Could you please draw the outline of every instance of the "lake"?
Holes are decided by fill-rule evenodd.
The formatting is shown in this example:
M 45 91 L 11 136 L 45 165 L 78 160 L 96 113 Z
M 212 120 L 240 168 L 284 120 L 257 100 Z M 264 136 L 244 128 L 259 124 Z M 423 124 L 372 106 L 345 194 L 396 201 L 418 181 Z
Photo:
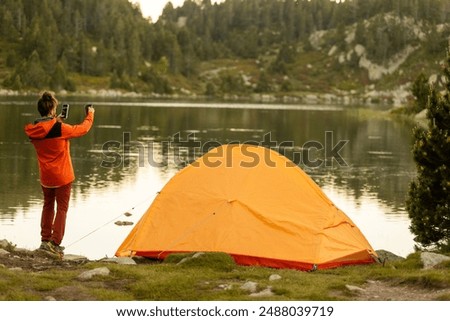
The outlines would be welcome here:
M 133 225 L 116 225 L 117 220 L 136 223 L 168 180 L 178 171 L 210 148 L 220 144 L 241 142 L 269 146 L 292 160 L 313 178 L 333 202 L 353 220 L 376 250 L 384 249 L 405 257 L 414 250 L 413 236 L 409 230 L 410 222 L 405 207 L 405 200 L 410 182 L 415 175 L 415 165 L 411 155 L 412 124 L 393 120 L 388 117 L 381 106 L 361 107 L 353 106 L 224 103 L 132 100 L 125 101 L 106 99 L 93 101 L 96 110 L 94 126 L 86 136 L 71 141 L 72 158 L 77 178 L 73 185 L 65 237 L 62 245 L 66 246 L 66 253 L 84 255 L 91 259 L 111 258 Z M 35 152 L 23 131 L 24 125 L 38 117 L 35 100 L 25 97 L 2 97 L 0 101 L 0 239 L 6 239 L 23 248 L 34 249 L 40 245 L 40 218 L 42 198 Z M 70 103 L 69 124 L 82 122 L 86 100 L 81 98 L 60 99 L 60 103 Z

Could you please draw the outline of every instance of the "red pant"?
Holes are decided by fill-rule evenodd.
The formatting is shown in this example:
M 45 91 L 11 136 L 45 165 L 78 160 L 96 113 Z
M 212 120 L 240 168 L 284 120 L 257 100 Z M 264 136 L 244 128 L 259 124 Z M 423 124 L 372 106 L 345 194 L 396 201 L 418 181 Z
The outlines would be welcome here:
M 41 219 L 41 241 L 52 241 L 57 245 L 61 244 L 65 230 L 66 220 L 70 197 L 71 189 L 71 183 L 57 188 L 47 188 L 42 186 L 44 197 L 44 202 Z M 55 215 L 55 200 L 57 205 L 56 216 Z

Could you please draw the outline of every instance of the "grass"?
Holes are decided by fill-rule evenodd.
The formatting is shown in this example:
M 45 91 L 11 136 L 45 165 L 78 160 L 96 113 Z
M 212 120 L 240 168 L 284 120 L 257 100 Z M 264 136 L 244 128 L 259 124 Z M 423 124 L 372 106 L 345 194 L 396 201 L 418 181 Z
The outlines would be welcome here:
M 148 264 L 128 265 L 119 265 L 111 263 L 92 262 L 69 269 L 58 268 L 36 272 L 22 271 L 13 271 L 0 267 L 0 300 L 43 300 L 50 295 L 59 300 L 146 301 L 174 301 L 257 300 L 261 299 L 249 296 L 249 292 L 240 287 L 248 281 L 257 282 L 258 292 L 270 287 L 274 295 L 269 297 L 264 297 L 264 300 L 298 301 L 319 300 L 352 300 L 354 294 L 347 290 L 346 285 L 362 286 L 369 280 L 377 280 L 386 281 L 394 285 L 405 285 L 425 289 L 441 289 L 450 287 L 450 263 L 442 264 L 438 269 L 428 270 L 422 269 L 418 254 L 412 254 L 405 261 L 389 263 L 385 265 L 378 264 L 344 267 L 328 270 L 307 272 L 285 269 L 237 266 L 228 255 L 221 253 L 209 253 L 193 259 L 186 255 L 171 255 L 162 263 L 152 262 Z M 86 281 L 79 280 L 77 276 L 84 271 L 107 265 L 111 273 L 107 276 L 98 276 Z M 282 277 L 278 280 L 272 281 L 268 279 L 273 273 Z M 446 300 L 450 299 L 450 295 L 446 293 L 435 299 Z

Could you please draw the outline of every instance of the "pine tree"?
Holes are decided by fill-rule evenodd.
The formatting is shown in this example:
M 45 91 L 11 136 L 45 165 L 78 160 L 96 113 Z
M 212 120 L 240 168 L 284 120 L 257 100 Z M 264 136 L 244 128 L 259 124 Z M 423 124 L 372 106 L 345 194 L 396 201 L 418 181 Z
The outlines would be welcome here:
M 421 72 L 414 82 L 411 89 L 412 94 L 415 98 L 415 100 L 413 108 L 415 113 L 419 113 L 421 111 L 426 108 L 426 104 L 427 104 L 430 91 L 430 87 L 429 86 L 427 77 L 422 73 Z
M 417 178 L 411 183 L 407 203 L 407 208 L 411 221 L 410 230 L 416 235 L 415 240 L 423 246 L 435 246 L 448 249 L 450 245 L 450 127 L 450 47 L 447 52 L 447 64 L 444 70 L 445 81 L 443 93 L 439 93 L 435 87 L 431 89 L 427 105 L 428 129 L 416 128 L 414 133 L 415 139 L 413 150 L 414 159 L 417 166 Z

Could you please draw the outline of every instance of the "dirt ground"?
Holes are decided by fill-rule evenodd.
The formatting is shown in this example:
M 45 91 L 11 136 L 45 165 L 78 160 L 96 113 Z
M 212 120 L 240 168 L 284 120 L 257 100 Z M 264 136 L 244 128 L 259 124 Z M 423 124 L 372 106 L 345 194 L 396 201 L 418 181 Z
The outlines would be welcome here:
M 427 289 L 411 286 L 402 286 L 390 284 L 388 282 L 376 281 L 369 281 L 365 286 L 361 287 L 364 291 L 357 291 L 356 300 L 367 301 L 432 301 L 442 295 L 450 295 L 450 289 L 442 289 L 438 290 L 434 289 Z
M 365 285 L 356 287 L 352 291 L 354 295 L 350 300 L 373 301 L 424 301 L 435 300 L 440 296 L 445 295 L 450 296 L 450 288 L 437 290 L 435 289 L 426 289 L 417 287 L 391 284 L 389 282 L 375 281 L 368 281 Z M 0 268 L 19 269 L 26 271 L 42 271 L 54 269 L 74 269 L 80 267 L 89 261 L 87 259 L 67 260 L 62 260 L 39 250 L 33 251 L 16 251 L 12 254 L 0 255 Z M 51 296 L 58 300 L 67 300 L 71 301 L 82 300 L 92 300 L 89 296 L 78 289 L 70 287 L 58 288 L 58 293 L 53 293 Z

